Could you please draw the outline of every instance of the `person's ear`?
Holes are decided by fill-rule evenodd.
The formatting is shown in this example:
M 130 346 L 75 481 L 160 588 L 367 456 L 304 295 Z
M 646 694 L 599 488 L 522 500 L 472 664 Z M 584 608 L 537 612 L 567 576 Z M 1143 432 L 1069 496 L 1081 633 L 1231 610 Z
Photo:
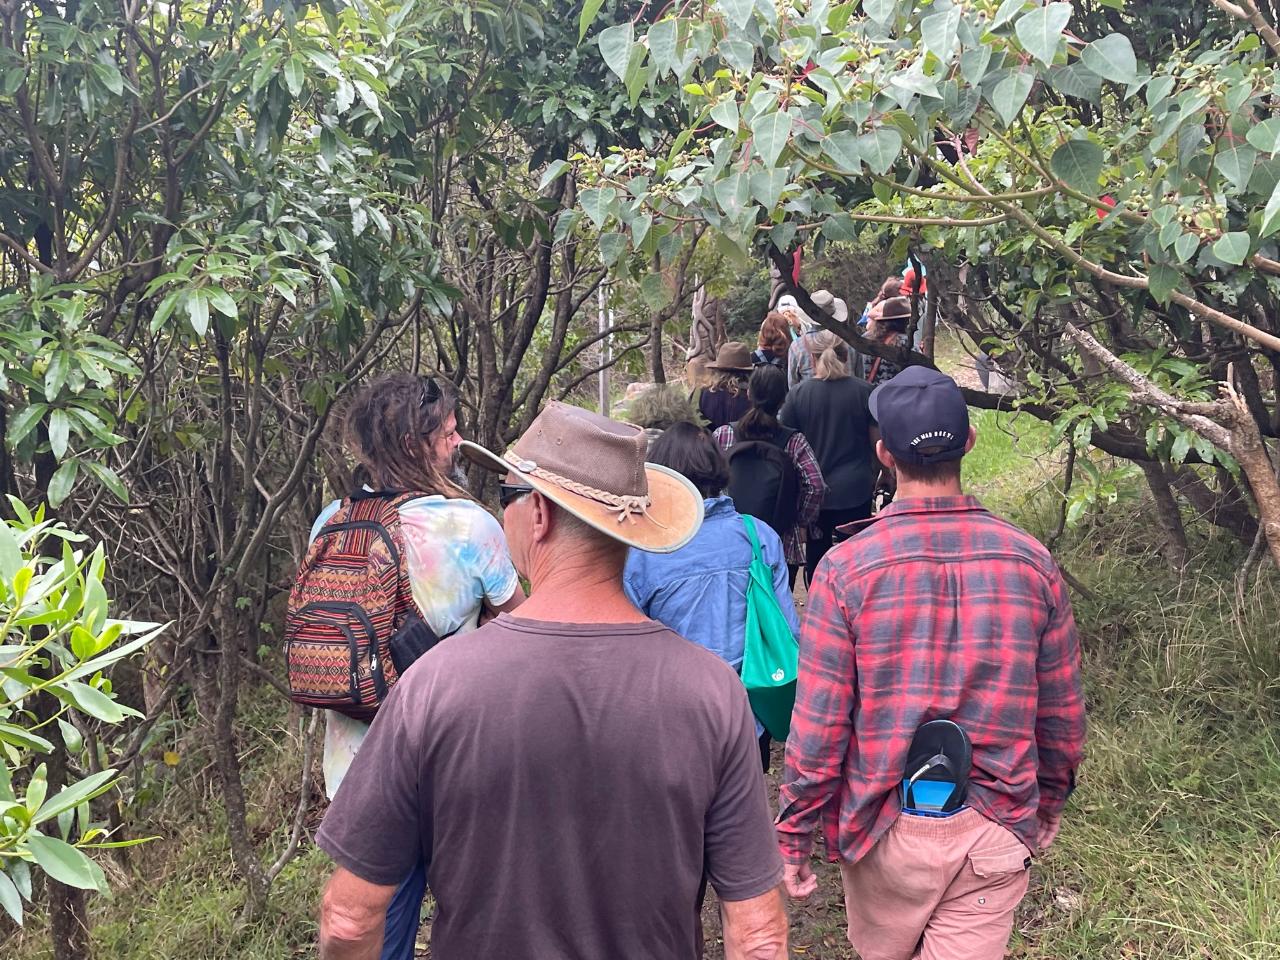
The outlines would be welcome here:
M 875 450 L 877 458 L 882 465 L 890 471 L 894 470 L 895 464 L 892 456 L 882 440 L 877 440 Z
M 551 501 L 535 490 L 528 495 L 532 514 L 530 531 L 534 542 L 543 542 L 547 540 L 551 533 L 554 521 L 554 509 Z
M 973 449 L 976 444 L 977 438 L 977 432 L 975 427 L 970 426 L 968 436 L 965 447 L 965 454 L 967 454 Z

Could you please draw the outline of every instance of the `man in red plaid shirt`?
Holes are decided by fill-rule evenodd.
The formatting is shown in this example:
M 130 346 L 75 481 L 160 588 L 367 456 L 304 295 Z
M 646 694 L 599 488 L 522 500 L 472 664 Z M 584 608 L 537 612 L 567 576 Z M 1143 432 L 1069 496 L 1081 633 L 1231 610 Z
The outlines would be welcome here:
M 790 894 L 805 899 L 817 886 L 809 863 L 815 827 L 822 825 L 828 857 L 841 863 L 851 942 L 864 960 L 998 960 L 1004 955 L 1017 905 L 1026 891 L 1031 857 L 1052 843 L 1082 755 L 1085 726 L 1078 639 L 1066 588 L 1054 560 L 1039 542 L 961 493 L 960 460 L 976 442 L 963 397 L 953 380 L 933 370 L 914 365 L 876 389 L 870 403 L 881 433 L 876 455 L 897 478 L 897 500 L 824 558 L 810 587 L 800 643 L 799 677 L 777 827 Z M 919 726 L 934 719 L 952 719 L 973 742 L 966 806 L 944 817 L 903 813 L 901 791 L 910 744 Z

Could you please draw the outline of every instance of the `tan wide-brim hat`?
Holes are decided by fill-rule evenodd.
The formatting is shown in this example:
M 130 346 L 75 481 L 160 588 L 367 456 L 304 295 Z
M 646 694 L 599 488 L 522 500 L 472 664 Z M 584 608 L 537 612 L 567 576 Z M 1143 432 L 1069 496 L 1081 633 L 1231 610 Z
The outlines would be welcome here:
M 754 368 L 750 347 L 740 341 L 728 341 L 719 348 L 714 363 L 706 364 L 706 369 L 725 372 L 738 372 L 751 373 Z
M 690 480 L 667 467 L 643 461 L 647 439 L 642 429 L 563 403 L 551 402 L 512 447 L 500 456 L 471 441 L 463 441 L 459 448 L 470 461 L 496 472 L 511 474 L 593 528 L 636 549 L 657 553 L 672 553 L 689 542 L 701 527 L 704 509 L 702 496 Z

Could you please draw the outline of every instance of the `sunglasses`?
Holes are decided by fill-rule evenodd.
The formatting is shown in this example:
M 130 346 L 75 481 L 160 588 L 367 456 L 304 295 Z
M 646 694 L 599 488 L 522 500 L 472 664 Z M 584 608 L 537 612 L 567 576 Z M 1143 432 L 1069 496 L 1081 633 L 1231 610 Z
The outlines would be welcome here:
M 422 377 L 423 383 L 420 405 L 425 408 L 431 404 L 438 402 L 441 398 L 441 390 L 434 377 Z
M 500 505 L 504 510 L 513 502 L 523 496 L 534 491 L 532 486 L 525 484 L 517 484 L 501 483 L 499 486 L 499 501 Z

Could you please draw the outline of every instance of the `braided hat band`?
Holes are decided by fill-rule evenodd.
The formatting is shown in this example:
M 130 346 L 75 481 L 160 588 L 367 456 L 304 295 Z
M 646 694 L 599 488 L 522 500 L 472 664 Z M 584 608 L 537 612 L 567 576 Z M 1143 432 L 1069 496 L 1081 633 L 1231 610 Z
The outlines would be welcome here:
M 570 492 L 610 507 L 617 511 L 616 521 L 621 523 L 629 519 L 634 523 L 636 515 L 648 516 L 651 522 L 665 529 L 664 525 L 650 514 L 651 498 L 647 495 L 618 495 L 589 486 L 540 467 L 533 461 L 522 458 L 509 449 L 501 458 L 521 473 L 546 481 Z

